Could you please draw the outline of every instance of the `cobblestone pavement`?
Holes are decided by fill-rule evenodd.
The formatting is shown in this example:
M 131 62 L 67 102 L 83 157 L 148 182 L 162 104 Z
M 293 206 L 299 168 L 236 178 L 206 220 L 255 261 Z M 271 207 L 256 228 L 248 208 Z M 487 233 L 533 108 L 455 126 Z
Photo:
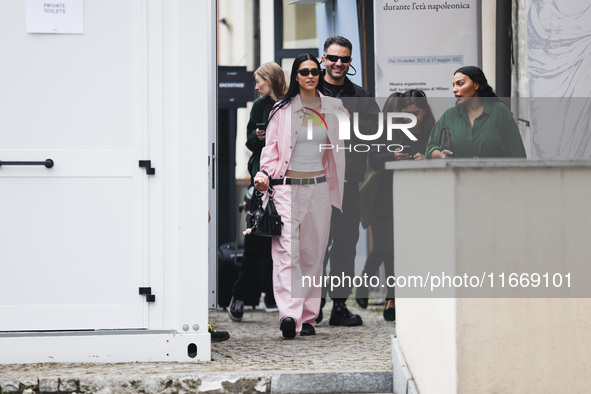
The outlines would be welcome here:
M 391 336 L 395 334 L 395 324 L 383 321 L 381 305 L 370 305 L 367 310 L 358 309 L 353 301 L 348 302 L 351 311 L 362 316 L 364 324 L 358 327 L 334 327 L 327 324 L 332 305 L 329 301 L 324 309 L 324 319 L 317 327 L 317 335 L 310 337 L 297 337 L 293 340 L 284 340 L 278 328 L 278 312 L 267 313 L 261 308 L 246 308 L 243 321 L 239 323 L 230 320 L 225 310 L 211 310 L 209 317 L 217 330 L 230 332 L 231 339 L 221 342 L 212 342 L 212 361 L 200 363 L 135 363 L 113 364 L 54 364 L 0 365 L 0 383 L 10 381 L 24 383 L 39 384 L 45 379 L 59 378 L 60 382 L 98 376 L 105 377 L 125 376 L 132 377 L 183 375 L 201 376 L 209 374 L 262 374 L 268 377 L 270 373 L 298 373 L 391 371 Z
M 216 329 L 230 331 L 231 337 L 227 342 L 212 343 L 212 357 L 216 368 L 224 369 L 238 366 L 242 369 L 250 371 L 271 370 L 300 371 L 304 370 L 315 371 L 356 371 L 391 370 L 391 336 L 395 334 L 395 325 L 384 321 L 382 315 L 382 306 L 370 306 L 366 311 L 354 306 L 349 306 L 351 311 L 362 316 L 364 324 L 358 327 L 335 327 L 327 324 L 332 305 L 330 301 L 324 308 L 324 319 L 316 328 L 317 335 L 310 337 L 297 337 L 293 340 L 283 340 L 279 331 L 278 314 L 265 312 L 259 309 L 253 311 L 246 309 L 243 321 L 239 323 L 231 322 L 226 313 L 217 312 L 210 314 L 211 321 L 215 324 Z

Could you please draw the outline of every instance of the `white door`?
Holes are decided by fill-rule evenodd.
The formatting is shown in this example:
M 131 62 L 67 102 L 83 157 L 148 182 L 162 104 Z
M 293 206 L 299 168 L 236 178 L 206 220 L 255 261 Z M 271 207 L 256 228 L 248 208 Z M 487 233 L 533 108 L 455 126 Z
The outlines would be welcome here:
M 147 56 L 145 48 L 146 24 L 145 0 L 116 0 L 84 1 L 84 34 L 28 34 L 25 30 L 25 0 L 3 0 L 0 16 L 0 145 L 0 240 L 0 331 L 107 329 L 143 328 L 147 325 L 148 304 L 138 289 L 147 284 L 147 226 L 149 175 L 139 165 L 139 160 L 149 159 L 146 102 Z M 53 168 L 37 165 L 14 165 L 5 162 L 43 162 L 47 159 L 54 160 Z

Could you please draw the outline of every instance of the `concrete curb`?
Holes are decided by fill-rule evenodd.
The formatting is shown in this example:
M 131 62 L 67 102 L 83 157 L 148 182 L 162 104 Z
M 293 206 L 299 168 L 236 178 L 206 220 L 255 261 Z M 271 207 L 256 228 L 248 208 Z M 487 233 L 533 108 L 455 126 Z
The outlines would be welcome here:
M 289 374 L 285 373 L 274 375 L 271 384 L 271 394 L 291 394 L 314 393 L 392 393 L 392 371 L 373 371 L 371 372 L 353 372 L 319 373 Z
M 392 393 L 392 371 L 373 371 L 371 372 L 280 373 L 245 373 L 159 375 L 149 376 L 145 375 L 135 376 L 104 376 L 70 377 L 66 379 L 46 377 L 35 379 L 0 379 L 0 388 L 2 393 L 42 394 L 55 393 L 79 394 L 84 393 L 102 394 L 113 393 L 129 394 L 140 393 L 146 394 L 204 393 L 216 394 L 237 393 L 301 394 L 308 393 Z
M 119 393 L 123 394 L 142 393 L 146 394 L 151 393 L 173 394 L 182 393 L 269 393 L 271 385 L 271 375 L 253 373 L 247 374 L 207 374 L 189 375 L 185 374 L 173 375 L 167 375 L 109 376 L 70 377 L 66 379 L 45 377 L 37 379 L 0 379 L 0 393 L 18 393 L 29 394 L 64 393 L 72 394 L 91 393 L 96 394 Z

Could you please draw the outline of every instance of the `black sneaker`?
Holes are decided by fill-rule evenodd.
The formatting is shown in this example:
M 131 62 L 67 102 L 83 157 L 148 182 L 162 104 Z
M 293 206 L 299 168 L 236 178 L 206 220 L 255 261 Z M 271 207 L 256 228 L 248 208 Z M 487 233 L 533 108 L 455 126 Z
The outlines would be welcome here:
M 243 301 L 236 299 L 232 297 L 230 304 L 227 310 L 228 310 L 228 314 L 231 320 L 237 322 L 241 322 L 243 317 L 244 305 Z
M 264 310 L 267 312 L 277 312 L 278 310 L 278 308 L 274 300 L 264 297 L 264 302 L 263 300 L 264 306 Z
M 329 322 L 329 325 L 336 326 L 359 326 L 363 324 L 360 316 L 351 313 L 344 302 L 334 302 Z
M 228 332 L 224 331 L 217 331 L 214 329 L 214 325 L 212 323 L 208 323 L 209 327 L 208 328 L 208 332 L 210 333 L 212 342 L 213 341 L 224 341 L 230 338 L 230 334 Z

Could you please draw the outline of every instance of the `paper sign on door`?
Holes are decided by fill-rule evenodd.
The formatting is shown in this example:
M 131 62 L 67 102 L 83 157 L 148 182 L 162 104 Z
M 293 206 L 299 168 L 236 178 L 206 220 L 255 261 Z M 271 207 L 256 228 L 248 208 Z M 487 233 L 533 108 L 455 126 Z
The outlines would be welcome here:
M 71 34 L 84 34 L 83 0 L 26 0 L 26 33 Z

